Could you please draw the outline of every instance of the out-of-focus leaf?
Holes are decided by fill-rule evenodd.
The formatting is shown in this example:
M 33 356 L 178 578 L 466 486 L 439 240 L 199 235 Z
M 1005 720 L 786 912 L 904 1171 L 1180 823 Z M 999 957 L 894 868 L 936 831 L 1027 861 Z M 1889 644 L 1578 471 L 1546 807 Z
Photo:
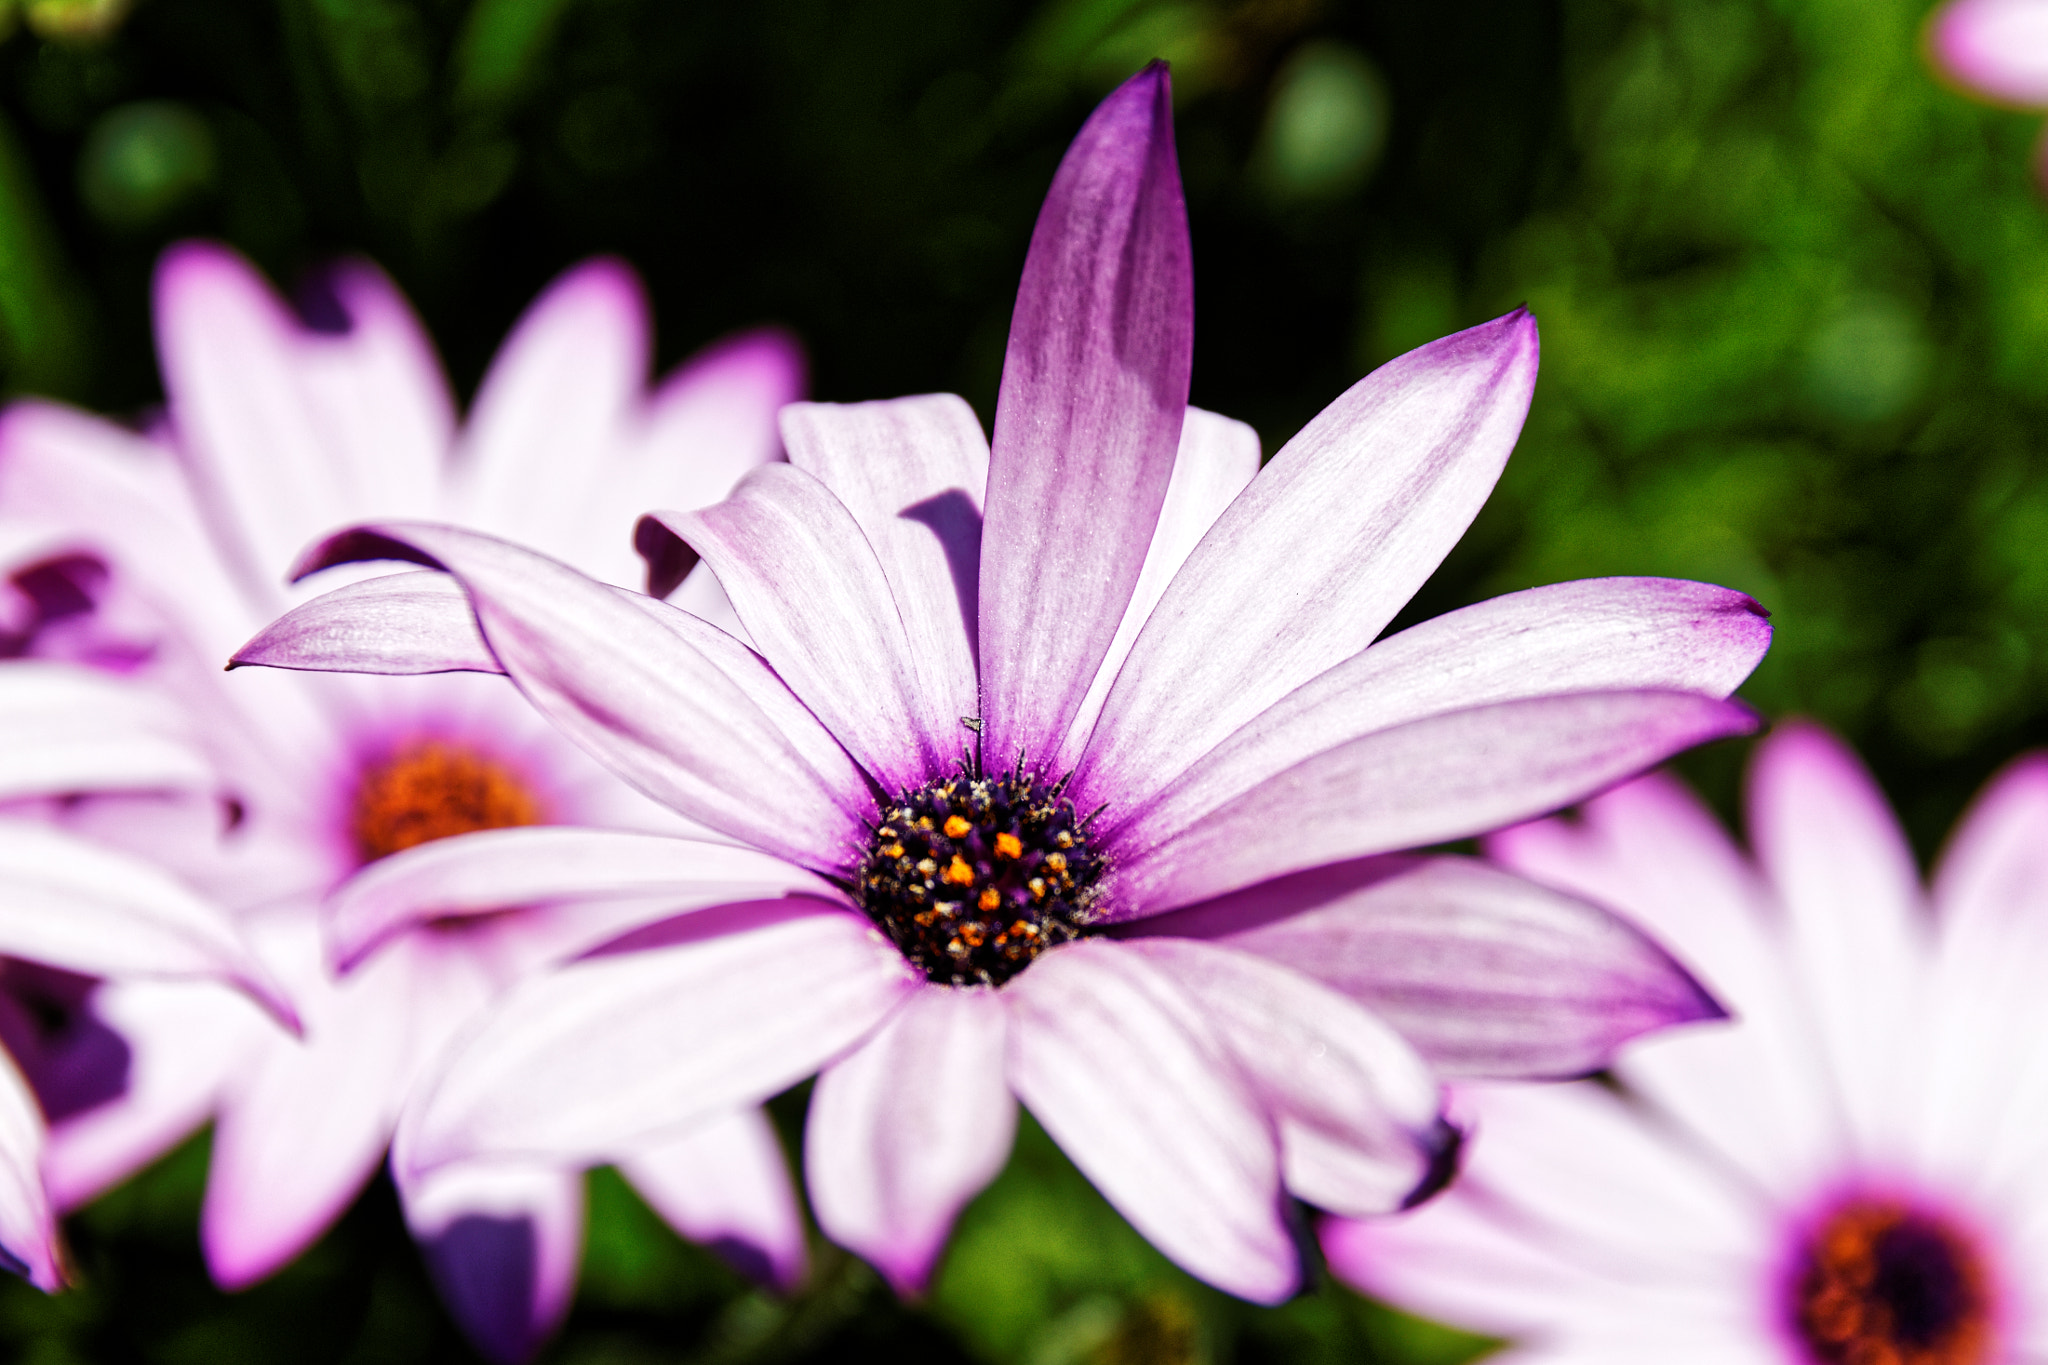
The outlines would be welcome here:
M 454 57 L 458 95 L 465 100 L 477 104 L 509 102 L 518 93 L 572 0 L 475 0 L 466 19 Z
M 75 392 L 82 380 L 85 360 L 84 303 L 73 284 L 37 187 L 7 121 L 0 115 L 0 359 L 7 388 L 63 395 Z

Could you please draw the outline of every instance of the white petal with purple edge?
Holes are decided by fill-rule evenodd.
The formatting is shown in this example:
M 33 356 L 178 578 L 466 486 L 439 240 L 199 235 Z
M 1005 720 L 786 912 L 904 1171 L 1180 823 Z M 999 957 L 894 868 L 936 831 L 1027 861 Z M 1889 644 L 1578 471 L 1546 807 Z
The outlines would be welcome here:
M 311 599 L 269 624 L 233 654 L 231 666 L 257 665 L 302 670 L 408 675 L 461 671 L 503 673 L 482 635 L 464 588 L 450 575 L 436 571 L 415 571 L 363 579 Z
M 656 512 L 649 515 L 697 551 L 716 574 L 754 644 L 779 675 L 857 761 L 889 790 L 900 791 L 920 783 L 942 762 L 961 733 L 957 714 L 944 698 L 921 695 L 921 673 L 880 561 L 853 516 L 817 477 L 791 465 L 775 464 L 749 472 L 729 499 L 695 512 Z
M 376 861 L 338 887 L 325 904 L 330 955 L 342 970 L 351 968 L 392 935 L 437 920 L 487 914 L 566 899 L 659 897 L 667 916 L 708 905 L 806 893 L 824 899 L 838 899 L 837 888 L 810 872 L 750 848 L 619 830 L 542 826 L 481 831 L 433 840 Z
M 164 979 L 215 979 L 233 983 L 285 1021 L 294 1020 L 292 1001 L 226 914 L 150 862 L 67 835 L 40 822 L 0 820 L 0 952 L 95 976 L 140 976 Z
M 865 1036 L 918 985 L 898 953 L 852 910 L 803 910 L 791 902 L 765 910 L 766 926 L 667 947 L 595 957 L 517 986 L 430 1085 L 401 1134 L 400 1158 L 415 1170 L 482 1155 L 595 1161 L 615 1157 L 683 1132 L 706 1116 L 764 1099 L 810 1074 Z
M 1193 1001 L 1280 1128 L 1283 1178 L 1291 1193 L 1327 1211 L 1355 1216 L 1383 1213 L 1398 1207 L 1431 1177 L 1453 1134 L 1440 1121 L 1441 1098 L 1436 1080 L 1420 1056 L 1393 1029 L 1348 997 L 1291 969 L 1248 952 L 1196 941 L 1163 937 L 1131 939 L 1125 945 L 1164 971 Z
M 1298 686 L 1368 646 L 1456 543 L 1494 485 L 1520 431 L 1536 377 L 1537 347 L 1534 319 L 1519 311 L 1402 356 L 1370 374 L 1315 418 L 1274 457 L 1204 537 L 1167 589 L 1132 648 L 1088 746 L 1076 798 L 1084 808 L 1105 800 L 1138 806 L 1226 736 Z
M 1144 926 L 1146 933 L 1207 938 L 1275 960 L 1346 994 L 1389 1023 L 1443 1075 L 1519 1078 L 1576 1075 L 1604 1066 L 1621 1043 L 1653 1028 L 1720 1016 L 1719 1008 L 1659 946 L 1614 914 L 1467 858 L 1372 860 L 1320 869 L 1264 885 Z
M 938 988 L 918 992 L 860 1047 L 822 1073 L 813 1094 L 806 1125 L 805 1158 L 807 1183 L 821 1230 L 868 1260 L 905 1297 L 922 1294 L 959 1210 L 1000 1171 L 1014 1141 L 1015 1105 L 1005 1075 L 1005 1006 L 993 990 Z
M 787 1292 L 799 1286 L 807 1267 L 806 1233 L 786 1158 L 771 1121 L 759 1108 L 745 1108 L 698 1125 L 681 1137 L 639 1150 L 618 1162 L 618 1170 L 659 1215 L 684 1236 L 710 1247 L 756 1281 Z
M 1512 700 L 1600 691 L 1656 689 L 1725 697 L 1753 670 L 1770 642 L 1770 627 L 1760 608 L 1745 594 L 1682 580 L 1615 578 L 1570 582 L 1509 594 L 1434 618 L 1373 645 L 1299 687 L 1225 739 L 1155 801 L 1123 812 L 1123 819 L 1163 828 L 1185 818 L 1193 798 L 1218 806 L 1295 763 L 1364 735 L 1424 717 Z M 1112 814 L 1103 828 L 1113 834 L 1120 826 Z
M 577 1167 L 474 1162 L 444 1167 L 427 1176 L 397 1179 L 405 1218 L 445 1306 L 480 1354 L 497 1365 L 523 1365 L 558 1328 L 569 1307 L 581 1259 L 585 1220 L 584 1177 Z
M 58 1233 L 39 1168 L 45 1138 L 44 1125 L 35 1098 L 11 1059 L 0 1051 L 0 1268 L 20 1275 L 48 1293 L 63 1287 L 64 1278 L 59 1262 Z
M 939 750 L 963 737 L 957 718 L 976 716 L 979 706 L 976 667 L 982 499 L 988 476 L 988 446 L 977 418 L 964 400 L 948 393 L 848 405 L 794 404 L 782 411 L 781 422 L 792 465 L 817 475 L 852 513 L 880 560 L 909 639 L 921 696 L 931 699 L 933 713 L 950 724 Z
M 1141 955 L 1105 939 L 1068 944 L 1042 955 L 1001 993 L 1010 1011 L 1009 1077 L 1013 1090 L 1085 1175 L 1144 1236 L 1190 1272 L 1234 1294 L 1261 1303 L 1277 1303 L 1297 1289 L 1300 1274 L 1297 1254 L 1282 1216 L 1277 1137 L 1271 1121 L 1188 997 Z
M 1110 646 L 1076 714 L 1054 766 L 1061 773 L 1075 767 L 1111 687 L 1140 632 L 1167 587 L 1203 535 L 1259 471 L 1261 451 L 1258 435 L 1249 425 L 1197 408 L 1188 408 L 1169 486 L 1136 587 Z
M 991 768 L 1008 768 L 1021 752 L 1047 762 L 1063 737 L 1124 615 L 1166 494 L 1184 415 L 1192 353 L 1192 279 L 1185 207 L 1174 150 L 1169 80 L 1162 62 L 1134 76 L 1096 108 L 1060 163 L 1037 221 L 1017 296 L 998 396 L 982 546 L 980 644 L 985 759 Z
M 1124 920 L 1186 905 L 1317 865 L 1465 837 L 1559 808 L 1707 740 L 1750 732 L 1759 722 L 1743 705 L 1688 693 L 1644 691 L 1571 694 L 1506 702 L 1429 717 L 1360 737 L 1294 765 L 1217 808 L 1202 791 L 1163 803 L 1126 825 L 1109 844 L 1117 860 L 1105 888 L 1113 918 Z
M 157 690 L 89 667 L 21 658 L 0 666 L 0 798 L 81 793 L 110 789 L 140 790 L 211 789 L 218 783 L 211 764 L 194 740 L 189 721 Z
M 331 539 L 303 560 L 302 572 L 361 558 L 429 558 L 464 582 L 494 655 L 545 716 L 601 762 L 651 797 L 706 826 L 803 865 L 834 870 L 861 841 L 870 800 L 864 777 L 830 735 L 756 654 L 713 627 L 651 598 L 619 592 L 552 560 L 493 538 L 451 527 L 413 525 L 357 529 Z

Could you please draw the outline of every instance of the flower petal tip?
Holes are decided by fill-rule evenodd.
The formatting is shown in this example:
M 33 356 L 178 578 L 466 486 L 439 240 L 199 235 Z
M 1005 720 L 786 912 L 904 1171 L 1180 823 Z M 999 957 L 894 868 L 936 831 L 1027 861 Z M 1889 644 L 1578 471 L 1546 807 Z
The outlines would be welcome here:
M 374 528 L 359 526 L 346 529 L 322 540 L 310 547 L 290 569 L 287 581 L 297 582 L 321 570 L 346 563 L 385 560 L 404 561 L 435 569 L 444 568 L 440 561 L 399 539 Z

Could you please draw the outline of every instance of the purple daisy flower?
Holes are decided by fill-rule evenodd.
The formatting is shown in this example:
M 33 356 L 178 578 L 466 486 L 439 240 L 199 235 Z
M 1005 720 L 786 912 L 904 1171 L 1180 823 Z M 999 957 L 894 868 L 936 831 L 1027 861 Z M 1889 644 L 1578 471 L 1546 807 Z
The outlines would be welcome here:
M 1299 1283 L 1286 1194 L 1356 1215 L 1390 1209 L 1440 1184 L 1455 1154 L 1433 1073 L 1528 1076 L 1582 1073 L 1641 1030 L 1718 1012 L 1662 950 L 1605 912 L 1463 860 L 1375 856 L 1475 833 L 1577 800 L 1693 743 L 1754 728 L 1751 712 L 1725 698 L 1767 647 L 1764 614 L 1742 594 L 1690 583 L 1633 579 L 1567 584 L 1483 603 L 1373 643 L 1475 515 L 1517 438 L 1536 374 L 1535 324 L 1523 311 L 1423 348 L 1366 377 L 1260 470 L 1256 437 L 1244 425 L 1188 407 L 1192 303 L 1189 245 L 1163 66 L 1116 91 L 1087 122 L 1054 179 L 1023 272 L 991 447 L 967 405 L 950 395 L 783 411 L 788 464 L 754 470 L 725 503 L 642 522 L 643 552 L 716 570 L 748 641 L 502 541 L 443 526 L 375 523 L 328 540 L 301 567 L 401 557 L 441 570 L 359 582 L 285 616 L 243 650 L 238 662 L 376 672 L 499 670 L 588 751 L 686 817 L 813 878 L 793 896 L 739 895 L 648 927 L 512 992 L 402 1121 L 394 1160 L 416 1172 L 469 1161 L 614 1158 L 817 1073 L 804 1159 L 819 1222 L 908 1293 L 924 1286 L 958 1210 L 1005 1162 L 1020 1099 L 1130 1222 L 1193 1273 L 1246 1298 L 1275 1302 Z M 517 830 L 481 850 L 450 846 L 431 878 L 387 878 L 341 915 L 343 941 L 362 945 L 418 920 L 611 884 L 704 894 L 736 850 L 711 842 L 590 836 L 582 869 Z
M 2042 1047 L 2048 941 L 2048 758 L 2027 756 L 1993 781 L 1954 833 L 1926 889 L 1884 795 L 1847 747 L 1811 725 L 1788 725 L 1758 748 L 1749 783 L 1747 854 L 1698 800 L 1669 778 L 1650 776 L 1589 802 L 1580 821 L 1549 820 L 1503 832 L 1488 845 L 1509 867 L 1621 909 L 1665 937 L 1735 1011 L 1735 1019 L 1633 1044 L 1602 1085 L 1470 1087 L 1457 1101 L 1479 1130 L 1466 1178 L 1427 1210 L 1370 1224 L 1333 1220 L 1322 1233 L 1331 1266 L 1344 1278 L 1398 1304 L 1515 1341 L 1501 1362 L 1586 1365 L 1639 1361 L 1784 1361 L 1791 1365 L 2020 1365 L 2048 1353 L 2047 1049 Z

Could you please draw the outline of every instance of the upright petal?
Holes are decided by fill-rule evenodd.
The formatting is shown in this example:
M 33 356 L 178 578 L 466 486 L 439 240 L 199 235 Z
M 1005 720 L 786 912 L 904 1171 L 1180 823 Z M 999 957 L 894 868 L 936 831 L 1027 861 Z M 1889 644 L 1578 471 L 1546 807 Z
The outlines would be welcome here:
M 1320 869 L 1258 887 L 1179 914 L 1143 923 L 1142 935 L 1201 937 L 1269 958 L 1347 994 L 1393 1025 L 1441 1074 L 1455 1077 L 1544 1078 L 1579 1074 L 1605 1066 L 1621 1043 L 1653 1028 L 1722 1016 L 1717 1004 L 1658 945 L 1612 913 L 1465 858 L 1374 860 Z
M 449 570 L 463 583 L 495 658 L 546 717 L 601 762 L 651 797 L 710 828 L 806 866 L 834 871 L 858 842 L 871 801 L 865 779 L 830 735 L 756 654 L 713 627 L 658 601 L 604 586 L 555 561 L 490 537 L 454 528 L 414 524 L 350 531 L 319 546 L 302 564 L 301 573 L 357 559 L 406 557 Z
M 639 398 L 647 377 L 649 328 L 644 297 L 632 271 L 618 260 L 598 259 L 566 271 L 530 305 L 497 354 L 479 390 L 453 463 L 454 508 L 460 519 L 557 555 L 575 550 L 562 544 L 560 529 L 584 508 L 584 485 L 607 472 L 604 463 Z M 623 521 L 612 530 L 623 541 L 631 527 Z
M 1564 583 L 1513 593 L 1445 614 L 1374 644 L 1295 689 L 1212 749 L 1158 795 L 1105 817 L 1106 834 L 1128 827 L 1135 842 L 1185 819 L 1192 798 L 1217 807 L 1295 763 L 1364 735 L 1425 717 L 1506 701 L 1574 693 L 1651 688 L 1725 697 L 1748 675 L 1770 643 L 1770 626 L 1760 607 L 1742 593 L 1679 580 L 1615 578 Z M 1150 793 L 1149 781 L 1132 791 Z
M 760 1283 L 788 1292 L 800 1285 L 807 1266 L 806 1232 L 786 1158 L 768 1115 L 757 1108 L 744 1108 L 699 1124 L 680 1137 L 640 1149 L 619 1162 L 619 1171 L 658 1214 L 681 1234 L 716 1251 L 732 1265 Z
M 1338 991 L 1258 955 L 1195 940 L 1159 936 L 1128 940 L 1127 947 L 1160 968 L 1192 999 L 1280 1130 L 1284 1182 L 1293 1194 L 1327 1211 L 1358 1216 L 1386 1213 L 1442 1177 L 1440 1161 L 1454 1153 L 1457 1134 L 1441 1121 L 1439 1085 L 1420 1056 L 1390 1027 Z
M 939 768 L 961 733 L 957 717 L 920 692 L 921 671 L 880 561 L 853 516 L 820 480 L 800 468 L 778 464 L 752 470 L 727 500 L 695 512 L 657 512 L 649 515 L 695 549 L 712 568 L 755 645 L 783 680 L 861 765 L 891 792 L 915 786 Z
M 231 553 L 255 590 L 270 591 L 301 545 L 339 523 L 378 515 L 418 516 L 429 511 L 452 426 L 452 408 L 430 346 L 404 302 L 370 266 L 347 266 L 332 279 L 341 332 L 318 334 L 299 322 L 244 260 L 223 248 L 188 242 L 165 253 L 156 276 L 158 352 L 179 438 L 235 544 Z
M 1006 1029 L 1004 1004 L 992 990 L 940 988 L 918 992 L 860 1047 L 825 1071 L 815 1087 L 806 1124 L 805 1159 L 807 1180 L 819 1225 L 827 1235 L 865 1257 L 906 1298 L 922 1294 L 959 1210 L 1000 1172 L 1014 1138 L 1015 1106 L 1004 1072 Z
M 622 830 L 539 826 L 478 831 L 429 841 L 372 863 L 335 890 L 325 906 L 329 951 L 340 970 L 350 970 L 392 936 L 433 923 L 574 899 L 658 897 L 662 918 L 715 904 L 799 894 L 836 900 L 838 890 L 811 872 L 750 848 Z M 614 928 L 583 946 L 592 947 L 620 932 Z
M 979 714 L 976 662 L 983 493 L 988 480 L 988 445 L 972 409 L 956 395 L 938 394 L 887 401 L 845 405 L 794 404 L 780 418 L 791 463 L 819 477 L 851 512 L 880 560 L 909 641 L 921 696 L 929 699 L 931 712 L 951 727 L 933 741 L 938 752 L 950 753 L 964 736 L 957 719 Z
M 1166 589 L 1197 544 L 1233 500 L 1259 472 L 1261 450 L 1257 433 L 1245 424 L 1192 406 L 1187 412 L 1167 494 L 1136 585 L 1112 643 L 1077 712 L 1054 765 L 1059 772 L 1070 771 L 1078 761 L 1110 690 L 1139 634 Z
M 1088 750 L 1076 798 L 1087 807 L 1104 800 L 1136 805 L 1239 726 L 1303 683 L 1369 645 L 1456 543 L 1492 489 L 1521 430 L 1537 373 L 1537 336 L 1533 317 L 1518 312 L 1431 344 L 1383 365 L 1318 415 L 1275 456 L 1196 547 L 1152 614 L 1111 690 Z
M 1004 769 L 1022 752 L 1050 761 L 1117 631 L 1139 574 L 1168 486 L 1184 415 L 1192 356 L 1192 278 L 1185 209 L 1173 143 L 1170 87 L 1164 64 L 1154 64 L 1113 93 L 1090 117 L 1061 163 L 1038 219 L 1019 290 L 998 398 L 982 552 L 980 634 L 985 763 Z
M 415 1171 L 478 1156 L 587 1161 L 613 1159 L 678 1136 L 709 1115 L 761 1100 L 810 1074 L 872 1030 L 916 985 L 896 951 L 851 910 L 806 910 L 795 901 L 750 905 L 762 925 L 678 945 L 597 957 L 540 977 L 514 989 L 450 1062 L 407 1118 L 399 1158 Z
M 2048 104 L 2048 7 L 2033 0 L 1953 0 L 1937 14 L 1929 31 L 1930 46 L 1940 66 L 1956 80 L 1991 98 L 2029 106 Z
M 479 1353 L 496 1365 L 524 1365 L 557 1330 L 569 1307 L 582 1252 L 585 1208 L 582 1170 L 575 1167 L 473 1162 L 443 1167 L 426 1176 L 399 1175 L 398 1184 L 407 1223 L 445 1306 Z
M 45 1137 L 42 1117 L 29 1087 L 6 1054 L 0 1052 L 0 1269 L 17 1274 L 49 1293 L 63 1287 L 58 1232 L 39 1168 Z
M 1002 992 L 1010 1011 L 1009 1076 L 1012 1088 L 1085 1175 L 1142 1234 L 1187 1270 L 1228 1291 L 1263 1304 L 1285 1299 L 1299 1284 L 1298 1258 L 1282 1216 L 1276 1134 L 1264 1111 L 1190 999 L 1144 957 L 1121 944 L 1097 939 L 1067 945 L 1045 955 Z
M 1185 905 L 1318 865 L 1474 835 L 1569 804 L 1698 743 L 1754 730 L 1758 719 L 1743 705 L 1688 693 L 1647 691 L 1581 693 L 1504 702 L 1417 720 L 1360 737 L 1286 769 L 1219 807 L 1205 793 L 1186 786 L 1115 838 L 1111 876 L 1104 884 L 1112 918 L 1128 919 Z M 1209 812 L 1176 829 L 1177 817 L 1190 808 Z
M 1922 985 L 1920 962 L 1931 946 L 1929 921 L 1914 857 L 1881 791 L 1853 753 L 1818 727 L 1797 722 L 1780 726 L 1758 750 L 1752 768 L 1748 803 L 1751 846 L 1787 913 L 1792 952 L 1855 1134 L 1867 1143 L 1900 1131 L 1920 1102 L 1897 1065 L 1916 1009 L 1908 1004 Z

